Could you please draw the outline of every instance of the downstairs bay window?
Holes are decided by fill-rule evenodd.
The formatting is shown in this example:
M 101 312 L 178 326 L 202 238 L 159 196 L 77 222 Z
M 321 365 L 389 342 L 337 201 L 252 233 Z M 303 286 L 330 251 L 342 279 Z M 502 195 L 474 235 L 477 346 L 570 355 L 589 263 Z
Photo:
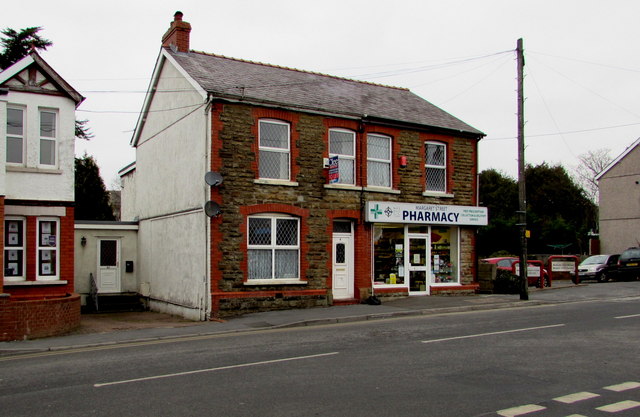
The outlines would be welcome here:
M 248 264 L 248 282 L 260 280 L 299 280 L 299 261 L 300 255 L 299 232 L 299 218 L 279 215 L 262 215 L 249 217 L 247 234 L 248 242 L 247 250 Z

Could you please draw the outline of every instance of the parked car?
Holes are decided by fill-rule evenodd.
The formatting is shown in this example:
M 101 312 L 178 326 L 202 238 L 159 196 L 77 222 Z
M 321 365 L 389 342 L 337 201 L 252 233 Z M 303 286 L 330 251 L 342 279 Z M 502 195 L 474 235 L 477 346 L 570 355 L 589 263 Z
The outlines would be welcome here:
M 516 257 L 495 257 L 493 258 L 489 258 L 481 259 L 482 263 L 496 264 L 498 269 L 506 270 L 513 273 L 513 265 L 520 260 Z M 541 287 L 540 277 L 532 276 L 527 275 L 528 286 L 534 286 Z M 550 284 L 548 272 L 545 268 L 542 268 L 542 273 L 544 280 L 544 285 L 548 287 Z
M 640 247 L 631 247 L 621 253 L 618 264 L 618 275 L 621 280 L 635 280 L 640 279 Z
M 589 257 L 582 261 L 578 267 L 578 273 L 580 280 L 596 280 L 599 282 L 605 282 L 616 277 L 618 269 L 618 262 L 621 254 L 602 254 L 600 255 L 594 255 Z

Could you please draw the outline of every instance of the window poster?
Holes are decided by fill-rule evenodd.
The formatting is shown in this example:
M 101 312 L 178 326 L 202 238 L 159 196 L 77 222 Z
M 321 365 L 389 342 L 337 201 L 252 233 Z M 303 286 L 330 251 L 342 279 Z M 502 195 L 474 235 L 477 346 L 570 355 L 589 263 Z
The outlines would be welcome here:
M 47 263 L 42 263 L 41 266 L 41 274 L 44 275 L 51 275 L 51 264 Z
M 49 239 L 50 235 L 48 234 L 44 234 L 44 232 L 41 236 L 41 246 L 48 246 L 49 244 Z
M 41 257 L 42 261 L 50 261 L 51 259 L 51 252 L 47 250 L 41 252 Z
M 6 271 L 8 276 L 17 276 L 18 274 L 18 263 L 12 262 L 11 262 L 7 264 L 7 271 Z
M 17 261 L 18 259 L 18 251 L 16 250 L 11 250 L 7 251 L 7 260 L 10 261 Z
M 8 240 L 7 244 L 10 245 L 15 246 L 19 245 L 19 235 L 16 231 L 15 233 L 10 232 L 8 235 Z
M 13 221 L 8 223 L 8 231 L 13 233 L 17 233 L 19 230 L 18 222 Z
M 51 233 L 51 222 L 42 222 L 41 225 L 41 233 L 43 234 L 47 234 L 47 235 Z

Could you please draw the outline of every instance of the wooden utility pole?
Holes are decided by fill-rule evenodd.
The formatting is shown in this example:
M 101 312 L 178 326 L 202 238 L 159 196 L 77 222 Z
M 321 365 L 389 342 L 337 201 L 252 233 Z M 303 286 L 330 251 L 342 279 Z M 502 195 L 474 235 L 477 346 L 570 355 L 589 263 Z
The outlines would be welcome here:
M 526 209 L 525 165 L 525 160 L 524 153 L 525 149 L 524 140 L 524 90 L 523 86 L 524 78 L 524 60 L 523 41 L 521 37 L 517 42 L 517 82 L 518 86 L 517 90 L 518 100 L 518 176 L 519 202 L 519 220 L 521 244 L 520 263 L 520 300 L 529 300 L 528 290 L 527 267 L 527 241 L 526 232 L 527 228 Z

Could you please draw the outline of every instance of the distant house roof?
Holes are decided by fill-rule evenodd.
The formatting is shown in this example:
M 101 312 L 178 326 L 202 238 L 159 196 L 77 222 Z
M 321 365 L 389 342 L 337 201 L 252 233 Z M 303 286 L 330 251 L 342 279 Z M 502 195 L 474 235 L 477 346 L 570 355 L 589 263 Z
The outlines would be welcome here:
M 481 132 L 406 89 L 386 86 L 287 68 L 192 51 L 187 53 L 163 49 L 201 88 L 214 97 L 258 104 L 282 106 L 306 111 L 326 113 L 419 126 L 479 138 L 485 135 Z
M 17 76 L 28 67 L 36 64 L 47 78 L 47 80 L 55 85 L 58 91 L 66 95 L 74 101 L 77 107 L 85 98 L 79 93 L 69 84 L 36 52 L 32 50 L 29 54 L 0 73 L 0 87 L 8 81 Z M 34 92 L 48 93 L 49 91 L 44 89 L 38 90 L 38 86 L 30 85 L 26 85 L 19 89 L 14 86 L 8 86 L 9 91 L 13 89 Z M 26 80 L 21 80 L 21 82 L 26 82 Z
M 636 141 L 629 146 L 617 157 L 595 177 L 595 180 L 598 181 L 612 168 L 616 165 L 638 146 L 640 145 L 640 137 Z

